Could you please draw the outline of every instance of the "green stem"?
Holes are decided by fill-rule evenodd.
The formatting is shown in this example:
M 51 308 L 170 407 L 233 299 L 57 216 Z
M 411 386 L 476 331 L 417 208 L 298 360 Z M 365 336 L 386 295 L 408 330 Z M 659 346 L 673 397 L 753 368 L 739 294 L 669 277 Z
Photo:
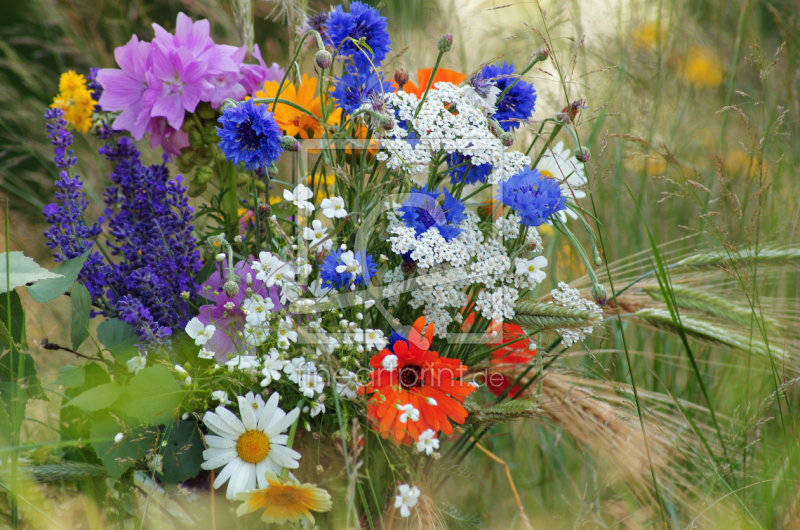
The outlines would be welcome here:
M 426 89 L 420 102 L 414 114 L 414 119 L 416 119 L 426 99 L 432 85 L 433 81 L 438 69 L 441 59 L 445 52 L 440 51 L 438 55 L 430 76 Z
M 224 179 L 223 186 L 228 187 L 223 197 L 222 204 L 228 218 L 228 225 L 226 229 L 226 237 L 235 237 L 238 233 L 238 212 L 239 204 L 237 192 L 237 183 L 236 168 L 230 162 L 225 162 L 223 166 L 224 170 Z
M 306 402 L 305 398 L 301 398 L 296 407 L 301 411 L 297 418 L 295 422 L 291 426 L 286 447 L 290 449 L 292 448 L 298 426 L 301 418 L 302 412 L 302 408 Z M 287 467 L 282 470 L 281 478 L 287 478 L 289 471 Z

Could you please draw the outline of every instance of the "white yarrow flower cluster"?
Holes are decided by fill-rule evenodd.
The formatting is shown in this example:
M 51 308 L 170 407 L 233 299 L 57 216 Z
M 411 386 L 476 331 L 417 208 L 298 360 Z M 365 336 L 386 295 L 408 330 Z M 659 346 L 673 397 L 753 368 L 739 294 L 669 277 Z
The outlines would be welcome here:
M 551 290 L 551 295 L 553 299 L 552 303 L 559 306 L 595 312 L 601 315 L 602 309 L 595 302 L 581 297 L 578 290 L 570 287 L 564 282 L 559 282 L 558 289 Z M 556 329 L 555 331 L 561 335 L 564 347 L 570 347 L 575 343 L 584 340 L 586 335 L 593 331 L 593 326 L 574 329 Z

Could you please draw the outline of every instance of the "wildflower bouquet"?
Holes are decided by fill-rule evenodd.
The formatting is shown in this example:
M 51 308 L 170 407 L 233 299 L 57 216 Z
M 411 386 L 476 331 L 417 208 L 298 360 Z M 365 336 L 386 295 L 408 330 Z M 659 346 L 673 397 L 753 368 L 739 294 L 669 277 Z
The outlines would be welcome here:
M 229 517 L 246 525 L 258 520 L 305 528 L 391 528 L 410 523 L 427 528 L 459 516 L 435 493 L 460 464 L 494 423 L 549 413 L 540 407 L 543 374 L 555 357 L 591 334 L 611 305 L 592 269 L 604 263 L 581 200 L 586 197 L 588 152 L 576 133 L 584 102 L 576 101 L 555 116 L 537 120 L 538 133 L 530 136 L 538 94 L 522 76 L 553 54 L 548 46 L 534 53 L 522 68 L 507 62 L 489 64 L 468 76 L 440 66 L 453 43 L 450 34 L 439 39 L 435 65 L 417 70 L 415 82 L 402 67 L 389 74 L 384 66 L 393 48 L 385 20 L 375 8 L 357 1 L 304 19 L 290 63 L 267 66 L 247 30 L 241 48 L 213 42 L 207 21 L 178 15 L 174 33 L 155 24 L 151 40 L 135 36 L 115 51 L 116 67 L 63 75 L 54 103 L 44 116 L 60 174 L 54 203 L 44 207 L 48 243 L 59 265 L 47 272 L 20 254 L 7 255 L 9 308 L 20 304 L 12 288 L 24 285 L 40 304 L 67 294 L 72 308 L 71 345 L 43 343 L 44 349 L 72 351 L 82 363 L 64 368 L 55 384 L 64 387 L 61 415 L 63 449 L 49 470 L 57 481 L 107 479 L 89 492 L 103 502 L 110 522 L 146 519 L 149 499 L 156 498 L 180 525 L 198 521 L 197 513 L 171 505 L 178 499 L 199 506 L 198 495 L 209 495 L 211 526 Z M 45 397 L 23 345 L 24 320 L 15 316 L 0 328 L 7 353 L 2 375 L 6 416 L 19 423 L 28 399 Z M 98 152 L 112 164 L 101 217 L 93 217 L 72 147 L 73 133 L 90 133 L 102 144 Z M 540 284 L 554 274 L 543 254 L 542 226 L 560 231 L 573 245 L 588 272 L 584 293 L 562 282 L 549 293 Z M 137 142 L 146 138 L 162 162 L 150 164 Z M 568 226 L 586 231 L 592 259 Z M 529 525 L 518 498 L 520 525 Z M 572 145 L 554 141 L 560 131 Z

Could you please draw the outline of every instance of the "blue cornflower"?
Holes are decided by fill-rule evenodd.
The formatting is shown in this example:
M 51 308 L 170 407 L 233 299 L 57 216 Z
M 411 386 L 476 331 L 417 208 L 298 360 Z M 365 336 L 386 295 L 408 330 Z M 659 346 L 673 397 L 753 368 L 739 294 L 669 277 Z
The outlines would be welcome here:
M 441 194 L 437 189 L 429 191 L 427 186 L 419 190 L 411 190 L 409 197 L 398 210 L 402 213 L 402 218 L 407 227 L 414 228 L 416 235 L 420 236 L 433 227 L 437 228 L 440 234 L 446 241 L 450 241 L 463 231 L 458 225 L 467 218 L 464 214 L 465 207 L 444 188 L 444 203 L 440 205 L 438 199 Z
M 237 165 L 244 162 L 247 169 L 267 168 L 284 152 L 281 143 L 281 131 L 272 114 L 267 109 L 266 105 L 255 105 L 251 99 L 232 107 L 226 107 L 218 121 L 223 127 L 217 127 L 217 134 L 220 139 L 219 145 L 228 160 Z
M 355 68 L 362 73 L 371 69 L 369 58 L 377 69 L 390 50 L 390 39 L 387 29 L 387 19 L 379 14 L 378 10 L 360 1 L 353 1 L 350 5 L 350 12 L 346 14 L 341 4 L 332 10 L 325 25 L 327 37 L 331 39 L 333 45 L 340 55 L 352 57 Z M 372 54 L 365 48 L 359 50 L 351 40 L 344 41 L 348 37 L 357 41 L 363 37 L 365 42 L 373 52 Z
M 348 73 L 340 77 L 336 78 L 335 89 L 330 95 L 336 100 L 338 107 L 342 108 L 345 114 L 351 114 L 360 108 L 362 104 L 369 102 L 374 94 L 389 93 L 394 92 L 390 82 L 384 79 L 382 73 L 376 74 L 370 71 L 361 73 L 357 72 Z
M 471 156 L 453 153 L 447 157 L 447 163 L 450 168 L 451 183 L 455 184 L 464 180 L 466 175 L 466 184 L 473 185 L 479 183 L 485 183 L 488 176 L 491 173 L 492 165 L 487 163 L 478 165 L 470 165 Z
M 331 252 L 325 259 L 322 265 L 320 275 L 322 286 L 327 288 L 331 287 L 340 290 L 348 288 L 352 285 L 359 286 L 366 282 L 377 273 L 377 267 L 372 257 L 362 250 L 358 252 L 346 251 L 340 249 Z M 352 272 L 355 264 L 360 271 L 356 273 Z
M 520 126 L 520 122 L 529 119 L 535 108 L 536 94 L 533 86 L 522 80 L 518 81 L 514 73 L 515 68 L 513 64 L 509 64 L 504 62 L 502 66 L 496 65 L 487 65 L 481 71 L 483 78 L 493 80 L 501 93 L 510 85 L 517 81 L 513 87 L 497 105 L 497 111 L 492 117 L 499 122 L 501 128 L 507 132 L 516 129 Z
M 559 183 L 554 179 L 547 178 L 535 169 L 531 170 L 527 165 L 521 172 L 515 175 L 505 182 L 500 183 L 500 188 L 496 197 L 498 201 L 515 211 L 522 217 L 521 224 L 536 227 L 546 222 L 549 217 L 566 208 L 566 200 L 562 195 Z

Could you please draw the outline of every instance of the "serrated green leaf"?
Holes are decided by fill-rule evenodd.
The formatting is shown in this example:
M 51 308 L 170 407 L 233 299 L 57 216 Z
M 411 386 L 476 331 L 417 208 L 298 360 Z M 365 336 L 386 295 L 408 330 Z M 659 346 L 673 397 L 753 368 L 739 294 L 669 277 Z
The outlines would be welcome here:
M 92 446 L 111 477 L 116 480 L 138 461 L 145 457 L 156 435 L 155 430 L 149 430 L 143 427 L 134 427 L 135 422 L 123 417 L 116 418 L 107 412 L 98 414 L 91 430 L 92 439 L 104 439 L 105 441 L 94 442 Z M 113 440 L 118 433 L 123 433 L 124 437 L 121 442 L 117 443 Z
M 115 382 L 111 382 L 94 387 L 79 395 L 63 405 L 65 407 L 76 406 L 85 411 L 91 412 L 106 408 L 117 400 L 122 393 L 123 387 Z
M 71 295 L 72 323 L 71 332 L 72 349 L 76 351 L 89 335 L 89 328 L 91 301 L 91 297 L 86 287 L 79 283 L 74 282 L 70 291 Z
M 4 253 L 0 254 L 0 293 L 5 293 L 11 289 L 44 279 L 57 278 L 61 275 L 47 270 L 38 265 L 32 258 L 26 256 L 20 251 L 16 251 L 8 254 Z
M 84 264 L 92 251 L 90 250 L 84 254 L 62 263 L 55 267 L 51 272 L 61 277 L 42 280 L 27 288 L 32 298 L 36 301 L 41 303 L 46 302 L 66 293 L 79 276 Z
M 129 360 L 138 354 L 138 348 L 136 344 L 141 342 L 132 326 L 125 322 L 118 319 L 110 319 L 101 323 L 97 329 L 97 338 L 111 354 L 117 362 L 124 365 Z
M 162 459 L 163 478 L 165 482 L 177 484 L 194 477 L 200 472 L 203 459 L 203 441 L 198 424 L 195 420 L 182 420 L 170 426 L 165 432 L 164 438 L 165 444 Z
M 54 384 L 61 385 L 67 388 L 73 388 L 81 386 L 85 383 L 85 366 L 65 366 L 60 370 L 58 378 L 52 383 Z
M 184 395 L 184 390 L 182 385 L 168 369 L 161 365 L 156 365 L 144 369 L 131 379 L 130 385 L 126 386 L 116 402 L 112 405 L 112 409 L 137 419 L 143 423 L 151 425 L 167 424 L 175 413 Z
M 26 340 L 25 321 L 25 316 L 20 297 L 16 291 L 12 291 L 7 294 L 0 294 L 0 319 L 4 324 L 8 324 L 8 307 L 7 303 L 10 294 L 11 331 L 11 335 L 15 343 L 20 343 L 24 344 Z

